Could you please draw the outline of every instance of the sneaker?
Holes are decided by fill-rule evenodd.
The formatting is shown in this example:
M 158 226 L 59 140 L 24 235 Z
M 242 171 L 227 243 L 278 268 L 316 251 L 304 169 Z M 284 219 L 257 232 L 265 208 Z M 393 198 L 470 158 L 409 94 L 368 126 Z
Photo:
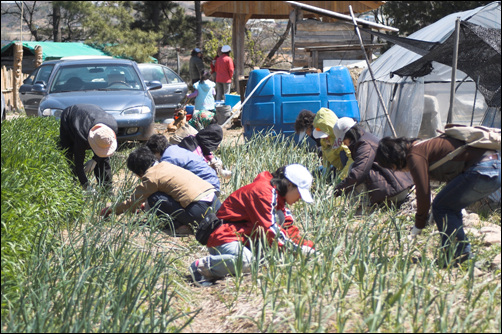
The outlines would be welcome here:
M 205 276 L 201 274 L 199 270 L 198 271 L 200 260 L 198 260 L 191 264 L 191 265 L 189 269 L 190 274 L 192 278 L 194 284 L 200 287 L 205 287 L 213 285 L 213 281 L 207 280 Z
M 224 169 L 223 168 L 220 172 L 220 176 L 225 179 L 230 179 L 232 176 L 232 172 Z

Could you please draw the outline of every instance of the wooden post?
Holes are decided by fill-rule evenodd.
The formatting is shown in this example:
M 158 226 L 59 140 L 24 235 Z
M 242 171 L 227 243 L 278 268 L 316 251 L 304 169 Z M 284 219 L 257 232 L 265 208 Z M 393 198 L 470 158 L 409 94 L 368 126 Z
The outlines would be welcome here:
M 235 68 L 233 78 L 233 85 L 236 91 L 240 94 L 239 78 L 244 75 L 244 60 L 245 32 L 245 26 L 247 19 L 245 14 L 233 14 L 232 49 L 234 65 Z
M 22 42 L 16 42 L 14 45 L 14 51 L 13 74 L 14 78 L 13 83 L 13 105 L 16 110 L 20 109 L 22 105 L 19 99 L 19 88 L 21 84 L 22 78 L 22 71 L 23 49 Z
M 42 46 L 38 45 L 36 45 L 34 49 L 35 51 L 35 68 L 37 68 L 42 65 L 43 59 L 43 53 Z

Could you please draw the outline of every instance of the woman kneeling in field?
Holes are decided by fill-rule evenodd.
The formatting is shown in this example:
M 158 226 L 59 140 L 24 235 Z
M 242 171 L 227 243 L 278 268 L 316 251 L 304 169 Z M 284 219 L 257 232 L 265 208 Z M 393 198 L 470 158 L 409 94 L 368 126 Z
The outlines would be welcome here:
M 189 267 L 194 283 L 202 285 L 210 285 L 212 280 L 218 279 L 230 274 L 234 275 L 239 265 L 243 273 L 250 271 L 250 267 L 254 255 L 250 249 L 250 243 L 257 241 L 264 235 L 270 245 L 276 240 L 280 248 L 291 242 L 293 247 L 307 253 L 314 252 L 312 241 L 302 239 L 299 233 L 299 229 L 293 223 L 293 218 L 285 204 L 292 205 L 301 198 L 306 202 L 313 202 L 310 192 L 313 177 L 303 165 L 293 164 L 278 169 L 273 173 L 266 171 L 259 174 L 252 183 L 237 190 L 226 199 L 216 214 L 218 218 L 222 220 L 222 224 L 210 234 L 207 244 L 210 255 L 197 260 Z

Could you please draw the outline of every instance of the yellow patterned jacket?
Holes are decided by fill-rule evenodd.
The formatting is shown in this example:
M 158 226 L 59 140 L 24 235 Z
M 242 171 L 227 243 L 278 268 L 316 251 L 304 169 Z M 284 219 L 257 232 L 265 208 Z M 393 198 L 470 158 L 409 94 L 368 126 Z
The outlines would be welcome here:
M 336 138 L 333 131 L 333 127 L 339 119 L 334 112 L 326 108 L 321 108 L 316 114 L 313 123 L 314 128 L 317 128 L 329 135 L 327 136 L 329 137 L 320 139 L 323 156 L 323 165 L 327 168 L 332 164 L 337 170 L 342 180 L 347 176 L 350 166 L 353 162 L 349 148 L 345 145 L 342 145 L 336 148 L 333 148 Z M 340 156 L 342 149 L 346 154 L 348 158 L 347 163 L 343 166 Z

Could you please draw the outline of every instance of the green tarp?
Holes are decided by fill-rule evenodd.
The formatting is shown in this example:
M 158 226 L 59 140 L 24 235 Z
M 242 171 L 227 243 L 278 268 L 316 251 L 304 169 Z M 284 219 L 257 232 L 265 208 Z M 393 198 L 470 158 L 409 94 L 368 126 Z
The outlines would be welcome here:
M 22 42 L 23 48 L 28 50 L 35 54 L 35 46 L 38 45 L 42 46 L 43 61 L 54 60 L 64 57 L 75 56 L 107 56 L 107 54 L 100 50 L 92 47 L 80 42 L 50 42 L 30 41 Z M 14 41 L 2 47 L 1 52 L 3 56 L 4 53 L 11 54 L 16 41 Z

